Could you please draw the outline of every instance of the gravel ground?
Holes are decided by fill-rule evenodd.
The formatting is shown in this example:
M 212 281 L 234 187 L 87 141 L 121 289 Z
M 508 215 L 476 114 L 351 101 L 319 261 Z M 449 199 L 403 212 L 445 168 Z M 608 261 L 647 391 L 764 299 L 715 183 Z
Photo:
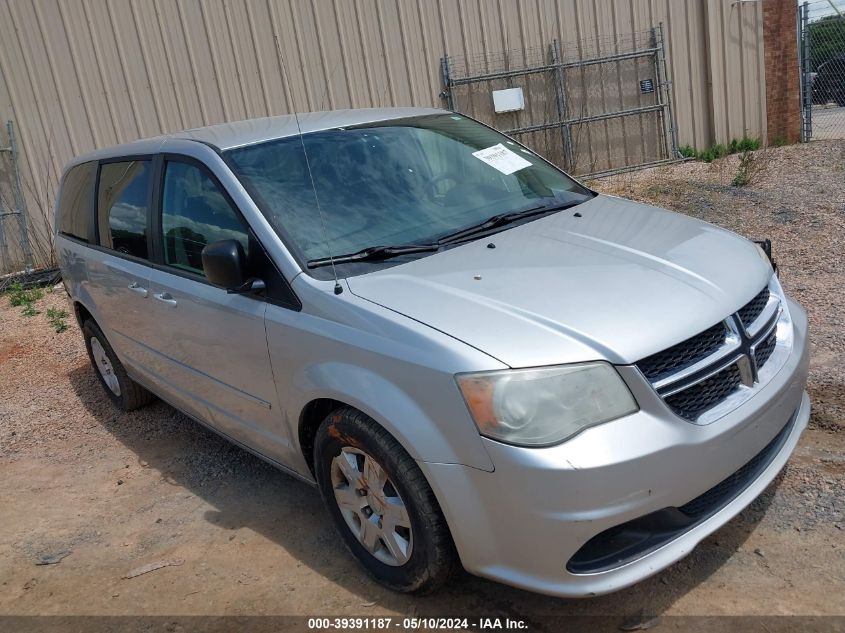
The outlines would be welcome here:
M 811 425 L 783 474 L 745 512 L 699 546 L 687 559 L 633 588 L 589 601 L 549 599 L 461 574 L 439 594 L 419 599 L 396 595 L 369 581 L 338 543 L 316 492 L 211 434 L 161 402 L 127 415 L 114 410 L 95 379 L 76 325 L 57 335 L 44 317 L 48 307 L 67 307 L 62 290 L 47 294 L 36 306 L 42 313 L 30 318 L 0 299 L 0 614 L 132 614 L 475 615 L 524 618 L 538 630 L 556 630 L 539 617 L 600 614 L 623 619 L 642 610 L 659 615 L 720 614 L 845 614 L 845 551 L 842 538 L 845 473 L 845 328 L 845 263 L 840 242 L 845 232 L 845 142 L 830 141 L 757 152 L 752 183 L 742 189 L 730 186 L 739 159 L 734 156 L 712 164 L 688 163 L 594 182 L 604 192 L 643 200 L 711 221 L 750 237 L 771 237 L 785 288 L 809 310 L 813 356 L 809 387 L 814 406 Z M 130 571 L 161 560 L 174 564 L 127 580 Z

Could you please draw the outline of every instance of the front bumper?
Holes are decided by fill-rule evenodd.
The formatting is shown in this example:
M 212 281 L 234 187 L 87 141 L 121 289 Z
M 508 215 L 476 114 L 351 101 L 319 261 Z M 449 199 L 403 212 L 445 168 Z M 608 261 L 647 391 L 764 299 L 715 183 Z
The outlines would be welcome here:
M 780 371 L 748 401 L 709 425 L 699 426 L 676 417 L 663 405 L 641 402 L 642 410 L 625 418 L 587 430 L 562 445 L 540 449 L 518 448 L 483 438 L 496 470 L 491 473 L 460 465 L 427 463 L 420 464 L 441 504 L 464 567 L 472 573 L 518 587 L 555 596 L 593 596 L 618 590 L 654 574 L 688 554 L 699 542 L 735 516 L 764 490 L 786 463 L 809 420 L 810 406 L 805 390 L 809 360 L 806 313 L 796 303 L 789 303 L 794 329 L 793 351 Z M 610 529 L 663 509 L 682 507 L 744 468 L 768 446 L 772 447 L 750 481 L 746 480 L 718 507 L 658 546 L 596 572 L 572 573 L 566 565 L 588 541 Z

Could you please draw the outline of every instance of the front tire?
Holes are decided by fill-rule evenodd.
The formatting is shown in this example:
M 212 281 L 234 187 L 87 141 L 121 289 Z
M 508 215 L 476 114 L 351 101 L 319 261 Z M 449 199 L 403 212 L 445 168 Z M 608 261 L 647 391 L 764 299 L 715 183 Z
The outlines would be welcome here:
M 143 406 L 154 400 L 153 394 L 132 380 L 111 347 L 99 326 L 93 320 L 89 319 L 84 322 L 82 330 L 90 360 L 105 391 L 114 404 L 122 410 L 128 412 Z
M 322 497 L 346 545 L 375 580 L 395 591 L 419 594 L 431 592 L 447 580 L 457 565 L 457 556 L 449 530 L 433 492 L 415 461 L 387 431 L 366 415 L 352 408 L 344 408 L 331 413 L 317 430 L 314 449 L 315 474 Z

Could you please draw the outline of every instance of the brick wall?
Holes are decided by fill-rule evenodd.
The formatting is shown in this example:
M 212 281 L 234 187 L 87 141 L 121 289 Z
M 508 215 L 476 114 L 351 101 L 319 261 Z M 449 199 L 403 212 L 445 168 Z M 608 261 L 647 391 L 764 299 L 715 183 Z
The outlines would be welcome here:
M 779 141 L 790 143 L 799 142 L 801 133 L 799 70 L 797 47 L 796 14 L 797 8 L 795 0 L 763 0 L 763 27 L 766 89 L 767 132 L 769 145 Z

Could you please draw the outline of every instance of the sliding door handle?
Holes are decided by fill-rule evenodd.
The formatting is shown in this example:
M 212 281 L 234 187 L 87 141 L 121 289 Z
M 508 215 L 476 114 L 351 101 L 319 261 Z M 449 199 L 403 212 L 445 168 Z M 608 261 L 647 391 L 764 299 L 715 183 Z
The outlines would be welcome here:
M 154 293 L 154 298 L 159 301 L 173 307 L 177 306 L 177 301 L 167 292 L 163 292 L 159 293 Z
M 133 281 L 128 287 L 128 289 L 142 297 L 148 297 L 148 290 L 145 288 L 138 285 L 138 283 Z

